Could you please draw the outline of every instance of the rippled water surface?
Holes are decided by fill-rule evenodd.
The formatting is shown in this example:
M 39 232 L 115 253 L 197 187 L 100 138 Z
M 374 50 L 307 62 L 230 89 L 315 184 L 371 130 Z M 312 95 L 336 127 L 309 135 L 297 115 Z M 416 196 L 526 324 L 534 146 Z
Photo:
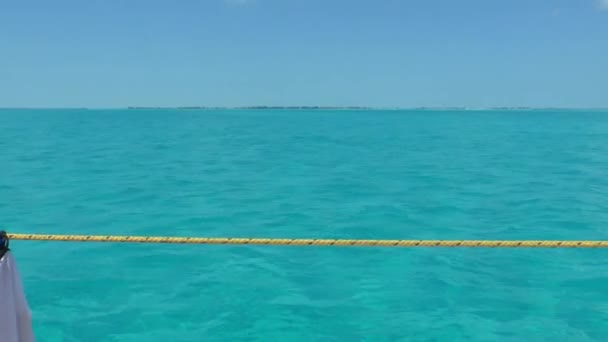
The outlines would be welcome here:
M 414 239 L 608 239 L 608 111 L 366 111 L 0 110 L 0 226 L 12 232 L 199 236 Z M 13 241 L 12 245 L 22 273 L 39 341 L 490 341 L 608 341 L 608 251 L 552 249 L 407 249 L 304 247 L 144 245 Z

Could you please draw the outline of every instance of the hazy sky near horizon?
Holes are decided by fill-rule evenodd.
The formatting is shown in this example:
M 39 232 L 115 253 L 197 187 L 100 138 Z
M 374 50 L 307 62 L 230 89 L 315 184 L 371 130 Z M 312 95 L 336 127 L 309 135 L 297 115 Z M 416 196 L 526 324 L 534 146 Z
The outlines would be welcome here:
M 39 0 L 0 0 L 0 107 L 103 107 L 148 106 L 339 105 L 406 107 L 425 106 L 462 106 L 475 107 L 510 106 L 608 107 L 608 0 L 348 0 Z

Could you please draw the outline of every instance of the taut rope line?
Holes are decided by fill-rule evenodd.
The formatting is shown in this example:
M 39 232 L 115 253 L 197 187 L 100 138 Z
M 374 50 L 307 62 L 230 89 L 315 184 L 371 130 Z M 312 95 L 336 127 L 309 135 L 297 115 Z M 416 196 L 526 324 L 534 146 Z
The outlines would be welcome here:
M 392 247 L 464 247 L 487 248 L 608 248 L 608 241 L 595 240 L 378 240 L 334 239 L 297 239 L 261 238 L 179 237 L 145 236 L 84 235 L 7 234 L 9 238 L 13 240 L 57 241 L 90 242 L 137 243 L 191 244 L 224 245 L 264 245 L 287 246 L 315 246 Z

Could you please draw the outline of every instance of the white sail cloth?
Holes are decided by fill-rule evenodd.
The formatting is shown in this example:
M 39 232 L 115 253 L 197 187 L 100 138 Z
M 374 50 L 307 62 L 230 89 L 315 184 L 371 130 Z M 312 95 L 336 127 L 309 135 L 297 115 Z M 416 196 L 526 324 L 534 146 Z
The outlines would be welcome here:
M 31 311 L 27 302 L 19 272 L 14 257 L 8 250 L 0 260 L 0 342 L 34 342 L 34 337 L 32 327 Z

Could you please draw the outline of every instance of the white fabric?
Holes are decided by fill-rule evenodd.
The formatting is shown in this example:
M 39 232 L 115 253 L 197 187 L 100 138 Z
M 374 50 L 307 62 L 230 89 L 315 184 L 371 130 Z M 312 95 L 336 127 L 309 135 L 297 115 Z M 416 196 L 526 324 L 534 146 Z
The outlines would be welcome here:
M 0 261 L 0 342 L 33 342 L 34 338 L 32 329 L 31 314 L 24 292 L 20 276 L 15 260 L 10 251 L 7 251 Z

